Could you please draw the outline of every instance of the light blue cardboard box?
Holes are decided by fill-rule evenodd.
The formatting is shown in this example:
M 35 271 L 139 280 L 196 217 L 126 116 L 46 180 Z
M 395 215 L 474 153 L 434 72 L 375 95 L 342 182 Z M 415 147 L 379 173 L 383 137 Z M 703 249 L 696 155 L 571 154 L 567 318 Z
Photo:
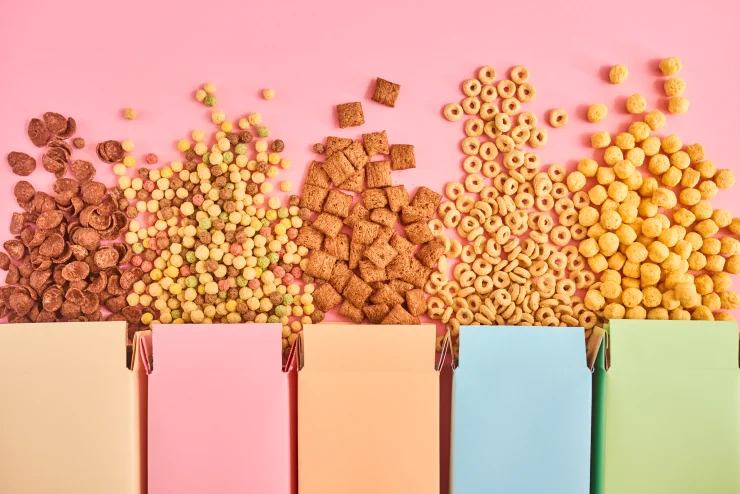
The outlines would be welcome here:
M 462 326 L 460 330 L 460 349 L 453 376 L 451 450 L 451 494 L 589 494 L 592 398 L 592 372 L 588 369 L 583 328 L 502 326 Z

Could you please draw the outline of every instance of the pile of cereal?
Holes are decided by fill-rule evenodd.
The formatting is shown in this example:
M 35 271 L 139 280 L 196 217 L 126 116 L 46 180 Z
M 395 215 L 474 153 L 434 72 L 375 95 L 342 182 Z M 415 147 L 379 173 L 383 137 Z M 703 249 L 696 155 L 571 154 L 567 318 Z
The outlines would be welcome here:
M 325 313 L 341 303 L 339 314 L 359 324 L 366 319 L 375 324 L 419 324 L 419 316 L 426 311 L 425 295 L 423 290 L 435 266 L 449 245 L 439 238 L 428 223 L 440 203 L 442 196 L 425 187 L 420 187 L 412 198 L 403 184 L 393 184 L 392 172 L 416 167 L 414 146 L 405 144 L 389 144 L 386 131 L 362 134 L 362 140 L 331 136 L 326 139 L 326 144 L 315 144 L 314 151 L 325 154 L 324 162 L 314 161 L 309 168 L 301 195 L 292 199 L 303 211 L 317 213 L 313 221 L 305 221 L 295 243 L 310 250 L 310 257 L 302 262 L 305 280 L 311 288 L 315 280 L 319 285 L 314 292 L 314 321 L 320 321 Z M 341 128 L 363 125 L 364 119 L 361 103 L 356 102 L 337 105 L 339 124 Z M 372 100 L 394 108 L 401 87 L 378 77 Z M 399 219 L 406 236 L 394 232 Z M 361 201 L 353 204 L 355 197 L 352 193 L 360 194 Z M 389 159 L 371 160 L 378 155 Z
M 463 82 L 464 98 L 461 104 L 453 103 L 444 106 L 444 116 L 451 121 L 458 121 L 465 115 L 470 115 L 464 123 L 465 138 L 462 143 L 463 168 L 467 175 L 463 182 L 448 183 L 445 189 L 446 200 L 439 205 L 438 212 L 445 227 L 455 230 L 462 240 L 452 239 L 446 256 L 460 259 L 453 268 L 454 279 L 450 279 L 443 268 L 433 274 L 425 289 L 431 296 L 428 301 L 428 315 L 447 324 L 455 342 L 461 325 L 520 325 L 583 326 L 587 339 L 600 321 L 596 312 L 586 307 L 576 292 L 591 287 L 596 278 L 573 242 L 586 238 L 587 228 L 578 220 L 590 203 L 590 197 L 582 190 L 586 179 L 579 173 L 567 174 L 563 166 L 555 163 L 542 172 L 536 150 L 547 143 L 548 133 L 532 112 L 520 112 L 520 105 L 535 98 L 536 88 L 529 82 L 530 72 L 523 66 L 513 67 L 509 79 L 496 80 L 496 72 L 490 65 L 480 69 L 478 77 Z M 556 108 L 549 116 L 550 125 L 557 128 L 567 124 L 567 112 Z
M 738 307 L 738 295 L 730 290 L 731 275 L 740 273 L 740 241 L 732 235 L 740 235 L 740 218 L 734 218 L 729 211 L 713 208 L 709 201 L 722 189 L 728 189 L 734 185 L 735 177 L 731 169 L 720 169 L 708 158 L 701 143 L 687 145 L 675 134 L 659 136 L 654 134 L 667 124 L 666 116 L 659 110 L 646 111 L 645 98 L 636 93 L 627 100 L 627 111 L 641 117 L 629 125 L 628 131 L 612 135 L 605 130 L 592 135 L 592 147 L 604 149 L 603 162 L 587 159 L 580 160 L 577 173 L 579 188 L 587 192 L 591 204 L 579 210 L 578 223 L 588 229 L 578 251 L 588 259 L 588 266 L 601 277 L 587 292 L 583 302 L 588 309 L 607 319 L 669 319 L 728 320 L 733 318 L 727 311 Z M 682 78 L 674 77 L 664 82 L 670 113 L 683 113 L 689 103 L 679 96 L 686 87 Z M 683 65 L 677 57 L 671 57 L 660 62 L 660 68 L 666 76 L 675 76 Z M 605 105 L 594 105 L 588 111 L 588 121 L 599 123 L 607 114 Z

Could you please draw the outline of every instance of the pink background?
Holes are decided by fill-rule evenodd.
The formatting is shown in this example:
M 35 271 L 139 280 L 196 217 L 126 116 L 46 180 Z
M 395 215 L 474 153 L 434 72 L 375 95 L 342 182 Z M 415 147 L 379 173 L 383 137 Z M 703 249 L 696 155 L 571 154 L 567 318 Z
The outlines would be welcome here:
M 630 119 L 623 109 L 625 97 L 638 91 L 646 96 L 649 108 L 667 109 L 656 61 L 671 54 L 682 57 L 691 106 L 689 114 L 669 117 L 665 133 L 677 133 L 686 143 L 701 142 L 719 168 L 731 167 L 738 173 L 736 118 L 740 109 L 736 94 L 740 71 L 735 49 L 740 43 L 736 20 L 740 15 L 740 2 L 704 0 L 699 8 L 671 1 L 624 1 L 582 0 L 562 2 L 433 2 L 386 0 L 359 2 L 328 0 L 299 1 L 169 2 L 70 2 L 6 2 L 0 9 L 0 92 L 4 104 L 0 116 L 1 194 L 11 194 L 15 178 L 3 158 L 12 150 L 27 152 L 37 157 L 40 169 L 30 179 L 35 184 L 48 183 L 50 175 L 40 168 L 40 154 L 26 138 L 27 120 L 48 110 L 74 116 L 89 147 L 75 156 L 93 158 L 94 144 L 104 139 L 133 139 L 139 161 L 146 152 L 158 153 L 161 162 L 180 159 L 174 144 L 197 127 L 211 131 L 210 110 L 194 100 L 194 91 L 208 80 L 217 84 L 218 105 L 232 121 L 251 111 L 261 111 L 273 137 L 282 138 L 295 166 L 279 178 L 293 180 L 296 189 L 313 155 L 310 146 L 328 135 L 354 136 L 376 130 L 387 130 L 390 142 L 415 144 L 418 168 L 394 174 L 394 180 L 412 189 L 421 184 L 440 190 L 447 181 L 460 178 L 462 125 L 445 121 L 440 112 L 445 103 L 461 100 L 460 82 L 476 73 L 479 66 L 490 63 L 503 76 L 515 64 L 527 65 L 538 92 L 535 101 L 525 106 L 543 120 L 549 108 L 564 107 L 570 114 L 569 126 L 550 130 L 549 144 L 540 153 L 545 164 L 557 162 L 573 167 L 578 158 L 593 156 L 586 137 L 597 130 L 624 131 Z M 334 104 L 362 100 L 367 124 L 359 128 L 339 130 L 335 118 Z M 369 101 L 376 75 L 401 84 L 401 93 L 395 110 Z M 603 124 L 587 124 L 584 119 L 585 104 L 606 102 L 611 114 Z M 617 87 L 605 82 L 606 67 L 621 62 L 630 68 L 629 81 Z M 13 200 L 0 202 L 0 240 L 6 240 Z M 713 203 L 740 215 L 740 205 L 724 190 Z M 140 117 L 129 123 L 120 115 L 124 107 L 137 108 Z M 269 86 L 278 92 L 273 102 L 261 100 L 260 91 Z M 112 185 L 109 168 L 101 164 L 97 176 Z

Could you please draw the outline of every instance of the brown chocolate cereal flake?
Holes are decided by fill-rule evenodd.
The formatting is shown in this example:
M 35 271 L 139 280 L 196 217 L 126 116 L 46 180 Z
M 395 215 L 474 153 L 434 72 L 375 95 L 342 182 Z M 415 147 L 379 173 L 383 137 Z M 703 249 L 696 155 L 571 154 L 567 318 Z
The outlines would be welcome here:
M 28 176 L 36 169 L 36 161 L 33 157 L 21 152 L 10 152 L 7 157 L 7 160 L 14 174 L 21 176 Z
M 374 92 L 372 98 L 373 101 L 377 102 L 390 107 L 394 107 L 400 91 L 400 85 L 391 82 L 378 77 L 377 76 Z
M 32 143 L 37 147 L 42 147 L 46 145 L 50 138 L 50 136 L 46 124 L 42 120 L 35 118 L 30 120 L 27 131 L 29 137 Z

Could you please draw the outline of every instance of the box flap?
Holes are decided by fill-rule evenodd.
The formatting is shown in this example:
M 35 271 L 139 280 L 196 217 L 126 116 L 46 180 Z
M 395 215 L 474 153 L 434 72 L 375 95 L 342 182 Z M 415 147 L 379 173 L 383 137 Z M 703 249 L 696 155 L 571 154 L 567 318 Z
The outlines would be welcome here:
M 130 367 L 132 371 L 144 370 L 148 375 L 151 371 L 150 360 L 151 330 L 144 331 L 139 331 L 135 333 L 132 342 L 132 358 Z
M 303 371 L 309 369 L 314 371 L 341 370 L 347 371 L 376 369 L 381 370 L 434 370 L 434 347 L 436 332 L 436 326 L 432 324 L 412 325 L 361 325 L 337 323 L 321 324 L 304 326 L 303 335 Z

